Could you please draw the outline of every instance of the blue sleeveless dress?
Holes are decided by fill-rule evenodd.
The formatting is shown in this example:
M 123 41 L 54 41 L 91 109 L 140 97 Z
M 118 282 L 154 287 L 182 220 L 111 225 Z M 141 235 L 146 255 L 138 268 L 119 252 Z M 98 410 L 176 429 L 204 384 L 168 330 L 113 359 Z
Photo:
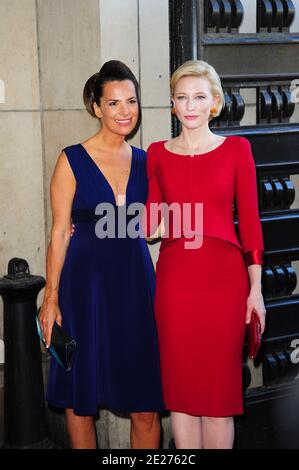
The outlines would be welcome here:
M 59 289 L 59 303 L 62 315 L 62 326 L 77 342 L 77 350 L 72 371 L 66 371 L 52 358 L 51 363 L 46 398 L 49 404 L 61 408 L 73 408 L 77 415 L 95 415 L 100 407 L 125 414 L 131 412 L 159 411 L 164 409 L 161 383 L 157 335 L 153 311 L 153 301 L 155 285 L 155 273 L 145 238 L 97 238 L 95 231 L 96 220 L 95 209 L 99 203 L 110 203 L 116 208 L 115 196 L 109 183 L 99 168 L 81 144 L 75 144 L 64 149 L 76 180 L 76 189 L 72 209 L 72 219 L 76 226 L 74 234 L 70 241 L 61 275 Z M 126 193 L 126 205 L 137 202 L 145 204 L 147 196 L 146 155 L 143 150 L 132 147 L 131 168 Z

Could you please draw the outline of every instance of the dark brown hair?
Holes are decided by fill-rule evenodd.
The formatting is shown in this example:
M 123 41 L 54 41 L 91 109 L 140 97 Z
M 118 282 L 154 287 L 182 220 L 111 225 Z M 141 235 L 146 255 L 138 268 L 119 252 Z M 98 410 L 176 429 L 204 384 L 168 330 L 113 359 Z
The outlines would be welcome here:
M 97 117 L 94 111 L 93 104 L 95 102 L 100 106 L 100 100 L 103 94 L 104 85 L 108 82 L 130 80 L 134 85 L 138 104 L 139 114 L 137 122 L 135 127 L 131 133 L 127 138 L 132 138 L 138 131 L 141 121 L 141 109 L 139 85 L 135 76 L 129 68 L 123 62 L 116 60 L 110 60 L 103 65 L 99 72 L 96 73 L 88 79 L 84 87 L 83 96 L 83 100 L 86 108 L 90 115 L 94 117 Z

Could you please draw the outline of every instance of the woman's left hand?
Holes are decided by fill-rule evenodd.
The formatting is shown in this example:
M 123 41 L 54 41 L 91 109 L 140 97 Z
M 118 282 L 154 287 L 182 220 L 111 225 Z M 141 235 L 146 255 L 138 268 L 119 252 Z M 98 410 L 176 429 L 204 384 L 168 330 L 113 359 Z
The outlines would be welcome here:
M 249 324 L 251 319 L 252 311 L 254 310 L 257 314 L 259 318 L 261 327 L 261 334 L 264 332 L 265 328 L 265 324 L 266 310 L 265 308 L 263 296 L 260 289 L 258 290 L 251 289 L 250 293 L 247 300 L 246 323 L 247 324 Z

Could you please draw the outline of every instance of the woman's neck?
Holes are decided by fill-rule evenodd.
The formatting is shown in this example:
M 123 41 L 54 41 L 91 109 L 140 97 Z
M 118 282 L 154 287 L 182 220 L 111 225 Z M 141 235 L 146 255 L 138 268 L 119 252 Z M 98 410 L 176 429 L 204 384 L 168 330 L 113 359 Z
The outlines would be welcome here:
M 108 131 L 108 132 L 104 129 L 102 129 L 94 136 L 96 145 L 104 150 L 108 150 L 111 152 L 118 152 L 128 145 L 125 140 L 125 136 L 120 136 L 112 133 Z
M 215 135 L 211 131 L 208 126 L 197 129 L 192 130 L 183 128 L 181 133 L 176 140 L 176 144 L 181 146 L 189 150 L 196 150 L 202 148 L 211 144 L 215 138 Z

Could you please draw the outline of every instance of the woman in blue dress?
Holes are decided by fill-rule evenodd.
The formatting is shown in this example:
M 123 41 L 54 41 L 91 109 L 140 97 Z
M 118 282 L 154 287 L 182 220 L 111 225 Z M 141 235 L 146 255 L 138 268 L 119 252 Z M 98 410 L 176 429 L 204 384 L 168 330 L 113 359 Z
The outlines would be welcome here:
M 158 347 L 153 311 L 153 300 L 155 283 L 153 266 L 145 239 L 141 236 L 133 238 L 128 236 L 102 237 L 98 233 L 95 226 L 99 221 L 104 229 L 106 215 L 95 216 L 95 207 L 104 203 L 115 210 L 115 222 L 117 222 L 119 210 L 125 210 L 132 203 L 144 204 L 147 197 L 147 181 L 145 161 L 145 152 L 128 144 L 126 140 L 137 132 L 141 118 L 141 112 L 138 82 L 128 67 L 119 61 L 109 61 L 87 81 L 84 90 L 84 102 L 89 113 L 100 120 L 101 127 L 98 133 L 84 142 L 66 147 L 59 156 L 51 182 L 51 198 L 53 222 L 47 257 L 47 272 L 44 298 L 39 318 L 40 326 L 47 345 L 51 342 L 52 327 L 55 321 L 77 341 L 75 360 L 71 371 L 66 371 L 52 358 L 47 393 L 48 404 L 65 409 L 67 427 L 72 448 L 96 448 L 96 437 L 94 419 L 99 406 L 131 416 L 131 448 L 159 448 L 160 424 L 158 411 L 163 409 Z M 72 220 L 76 227 L 74 235 L 70 238 L 70 226 Z M 125 222 L 129 223 L 130 216 L 125 216 Z

